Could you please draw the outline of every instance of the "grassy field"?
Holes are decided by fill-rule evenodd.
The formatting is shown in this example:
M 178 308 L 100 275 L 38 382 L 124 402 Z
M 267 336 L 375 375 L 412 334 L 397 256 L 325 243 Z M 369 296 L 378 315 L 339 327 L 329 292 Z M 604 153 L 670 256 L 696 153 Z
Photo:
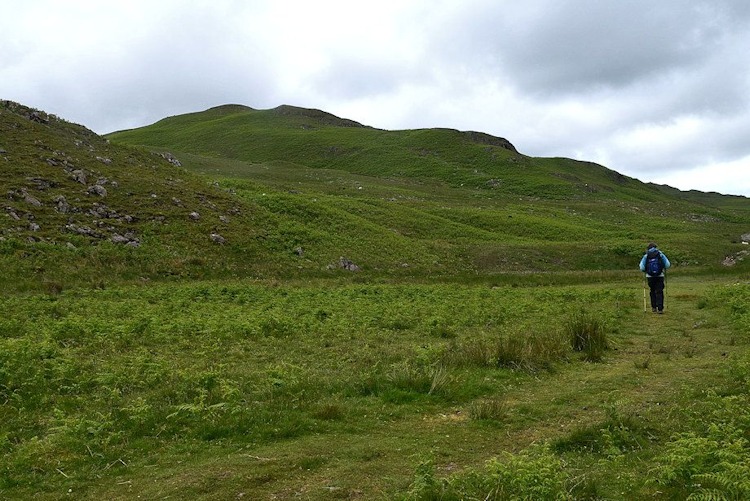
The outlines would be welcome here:
M 549 490 L 535 498 L 615 499 L 678 498 L 714 487 L 725 493 L 748 493 L 746 478 L 750 450 L 747 441 L 750 359 L 747 354 L 750 286 L 676 275 L 668 280 L 666 315 L 643 313 L 641 283 L 636 273 L 630 280 L 574 285 L 519 286 L 287 284 L 209 282 L 3 297 L 0 380 L 2 456 L 0 495 L 12 498 L 56 499 L 70 493 L 79 499 L 188 498 L 201 499 L 272 498 L 335 499 L 458 499 L 526 493 L 534 486 Z M 606 341 L 596 349 L 575 351 L 572 336 L 594 334 Z
M 409 500 L 510 499 L 746 499 L 750 497 L 750 339 L 750 262 L 740 236 L 750 232 L 750 206 L 746 199 L 649 186 L 588 162 L 526 157 L 498 138 L 451 130 L 379 131 L 320 112 L 289 107 L 263 111 L 235 106 L 167 119 L 147 128 L 100 137 L 81 127 L 13 103 L 0 103 L 0 188 L 7 196 L 0 234 L 0 499 L 386 499 Z M 647 241 L 655 239 L 671 259 L 664 316 L 644 312 L 644 287 L 637 265 Z

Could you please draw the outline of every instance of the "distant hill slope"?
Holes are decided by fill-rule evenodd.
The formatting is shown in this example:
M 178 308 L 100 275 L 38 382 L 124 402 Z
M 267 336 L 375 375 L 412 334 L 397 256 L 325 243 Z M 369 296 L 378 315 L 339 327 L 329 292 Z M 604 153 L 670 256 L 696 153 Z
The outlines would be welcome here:
M 671 250 L 676 262 L 686 266 L 713 265 L 740 251 L 739 235 L 750 230 L 750 206 L 746 198 L 689 192 L 643 183 L 597 164 L 562 158 L 536 158 L 523 155 L 507 140 L 482 133 L 440 129 L 389 131 L 376 129 L 317 110 L 286 106 L 264 111 L 231 104 L 162 120 L 152 125 L 108 135 L 113 141 L 179 153 L 187 168 L 210 175 L 243 192 L 245 181 L 254 183 L 248 198 L 282 218 L 294 218 L 294 224 L 306 228 L 295 237 L 308 243 L 323 226 L 348 240 L 351 253 L 382 268 L 398 267 L 396 257 L 385 258 L 388 249 L 416 268 L 428 273 L 433 260 L 451 269 L 484 273 L 522 270 L 608 269 L 632 266 L 646 241 L 657 239 Z M 336 209 L 337 219 L 320 218 L 322 208 Z M 253 195 L 260 184 L 266 192 L 260 197 Z M 335 253 L 331 241 L 326 253 Z M 369 232 L 358 231 L 367 225 Z
M 664 198 L 659 190 L 599 165 L 560 158 L 534 158 L 520 154 L 510 141 L 479 132 L 464 132 L 448 129 L 427 129 L 396 131 L 379 130 L 317 110 L 285 106 L 269 110 L 259 110 L 233 105 L 214 108 L 201 112 L 171 117 L 142 128 L 112 133 L 107 136 L 118 142 L 178 150 L 199 155 L 233 159 L 256 163 L 283 161 L 315 168 L 338 169 L 353 173 L 379 177 L 396 176 L 438 179 L 454 186 L 464 186 L 502 193 L 562 199 L 575 197 L 596 198 L 598 193 L 618 192 L 623 196 L 652 200 Z

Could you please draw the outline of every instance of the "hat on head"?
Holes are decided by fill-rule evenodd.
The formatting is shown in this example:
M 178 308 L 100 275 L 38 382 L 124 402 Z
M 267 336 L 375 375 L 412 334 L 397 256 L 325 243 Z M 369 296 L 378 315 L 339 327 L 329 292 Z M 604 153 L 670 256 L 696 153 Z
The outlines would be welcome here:
M 647 247 L 647 249 L 656 248 L 657 246 L 655 242 L 650 242 Z

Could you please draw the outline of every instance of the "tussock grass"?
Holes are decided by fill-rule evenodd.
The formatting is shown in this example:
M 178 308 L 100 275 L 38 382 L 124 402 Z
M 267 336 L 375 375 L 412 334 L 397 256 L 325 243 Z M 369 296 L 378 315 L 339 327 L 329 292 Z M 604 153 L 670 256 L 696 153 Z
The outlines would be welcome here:
M 602 360 L 605 351 L 609 349 L 609 344 L 607 333 L 606 322 L 600 317 L 584 311 L 580 311 L 572 316 L 566 323 L 565 328 L 572 347 L 574 351 L 582 353 L 585 360 L 593 362 L 598 362 Z
M 452 343 L 443 356 L 443 360 L 448 366 L 467 367 L 488 367 L 517 369 L 531 371 L 550 369 L 555 363 L 565 360 L 570 350 L 563 336 L 554 332 L 546 332 L 541 334 L 521 332 L 504 333 L 490 338 L 482 338 Z
M 480 421 L 492 421 L 501 422 L 508 418 L 509 410 L 509 406 L 505 401 L 495 398 L 490 399 L 482 399 L 471 403 L 468 408 L 469 418 Z

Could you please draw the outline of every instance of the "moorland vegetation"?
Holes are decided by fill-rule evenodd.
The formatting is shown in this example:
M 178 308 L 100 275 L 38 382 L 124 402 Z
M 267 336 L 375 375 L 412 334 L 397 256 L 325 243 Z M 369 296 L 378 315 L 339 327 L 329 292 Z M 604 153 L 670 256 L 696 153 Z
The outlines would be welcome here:
M 750 354 L 750 281 L 743 235 L 750 233 L 750 205 L 747 199 L 646 184 L 590 162 L 525 156 L 504 138 L 445 129 L 384 131 L 318 111 L 285 106 L 265 111 L 234 105 L 164 119 L 148 127 L 99 136 L 83 127 L 14 102 L 0 102 L 0 187 L 5 198 L 0 228 L 0 451 L 0 498 L 154 499 L 168 497 L 199 499 L 742 499 L 750 496 Z M 667 314 L 644 313 L 643 281 L 636 266 L 649 240 L 656 240 L 674 264 L 667 281 Z

